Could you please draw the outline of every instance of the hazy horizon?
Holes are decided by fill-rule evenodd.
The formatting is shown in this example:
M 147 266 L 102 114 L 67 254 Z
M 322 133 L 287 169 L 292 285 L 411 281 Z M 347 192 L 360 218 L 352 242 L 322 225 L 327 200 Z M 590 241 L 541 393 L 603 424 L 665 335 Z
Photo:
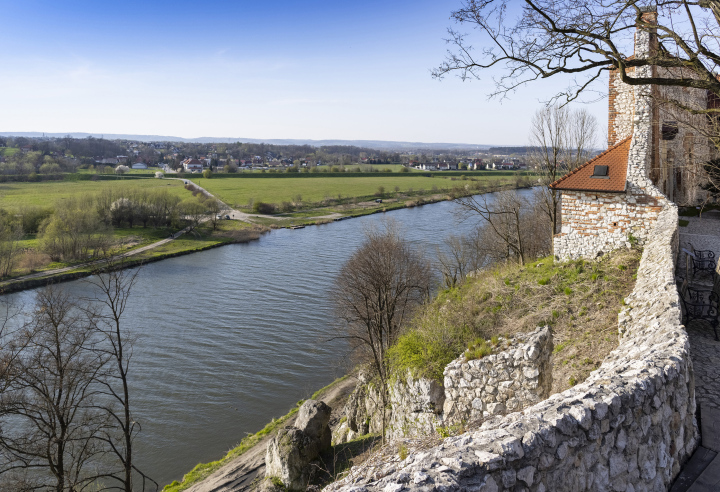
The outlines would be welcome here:
M 63 133 L 70 129 L 89 133 L 163 135 L 191 138 L 215 135 L 259 139 L 334 140 L 369 140 L 507 145 L 526 144 L 530 118 L 564 81 L 539 81 L 518 90 L 504 101 L 486 99 L 492 88 L 492 72 L 481 81 L 463 82 L 454 76 L 438 82 L 429 72 L 443 61 L 451 11 L 460 5 L 459 1 L 382 2 L 374 0 L 357 4 L 319 0 L 301 3 L 286 1 L 270 4 L 245 1 L 170 2 L 158 0 L 111 3 L 82 0 L 65 4 L 44 0 L 4 3 L 4 28 L 0 33 L 7 69 L 0 73 L 0 86 L 7 95 L 0 120 L 0 127 L 25 132 Z M 588 105 L 602 128 L 607 121 L 607 101 Z

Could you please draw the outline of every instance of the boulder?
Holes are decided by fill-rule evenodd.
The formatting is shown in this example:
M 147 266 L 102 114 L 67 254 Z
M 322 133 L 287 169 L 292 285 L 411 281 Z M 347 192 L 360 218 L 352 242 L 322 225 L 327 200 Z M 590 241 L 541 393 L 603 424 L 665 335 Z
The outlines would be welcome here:
M 278 477 L 289 490 L 305 490 L 309 482 L 311 470 L 310 463 L 317 459 L 322 451 L 330 447 L 331 433 L 328 423 L 330 418 L 331 408 L 323 402 L 308 400 L 302 406 L 299 411 L 295 426 L 289 426 L 282 429 L 269 442 L 265 459 L 266 469 L 265 473 L 266 477 Z
M 299 410 L 297 418 L 295 423 L 295 427 L 304 432 L 310 437 L 320 440 L 322 450 L 328 448 L 331 443 L 331 431 L 329 426 L 329 422 L 332 410 L 328 405 L 321 401 L 307 400 L 303 404 Z

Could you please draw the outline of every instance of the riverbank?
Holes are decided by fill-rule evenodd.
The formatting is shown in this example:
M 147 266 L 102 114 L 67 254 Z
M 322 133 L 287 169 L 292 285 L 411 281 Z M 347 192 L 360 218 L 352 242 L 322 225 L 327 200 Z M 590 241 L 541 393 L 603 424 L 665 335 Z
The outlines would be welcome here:
M 310 210 L 274 215 L 255 215 L 248 219 L 255 223 L 264 225 L 274 228 L 291 228 L 299 226 L 319 225 L 337 221 L 366 216 L 395 210 L 418 207 L 446 201 L 451 201 L 456 198 L 515 189 L 519 190 L 531 188 L 531 185 L 504 184 L 481 190 L 473 189 L 457 189 L 450 194 L 446 193 L 440 193 L 428 195 L 404 195 L 388 199 L 379 199 L 340 206 L 326 206 Z
M 380 199 L 337 206 L 328 206 L 286 214 L 270 215 L 257 214 L 250 216 L 243 214 L 247 222 L 229 221 L 218 221 L 217 228 L 202 234 L 203 228 L 209 228 L 207 223 L 195 229 L 193 233 L 202 232 L 198 235 L 188 239 L 187 235 L 160 241 L 154 245 L 139 245 L 121 254 L 121 268 L 130 268 L 153 262 L 207 250 L 229 244 L 244 243 L 258 239 L 267 229 L 294 228 L 327 223 L 408 208 L 412 208 L 452 200 L 458 197 L 489 193 L 512 189 L 522 189 L 528 187 L 510 183 L 495 184 L 489 188 L 455 188 L 452 194 L 412 195 L 400 194 L 388 199 Z M 47 285 L 74 280 L 92 275 L 98 268 L 101 260 L 42 271 L 32 272 L 24 275 L 8 278 L 0 282 L 0 295 L 41 287 Z M 232 233 L 240 231 L 240 236 Z
M 181 482 L 175 481 L 162 488 L 163 492 L 207 492 L 219 490 L 232 490 L 245 487 L 264 471 L 264 465 L 265 453 L 268 442 L 278 430 L 285 426 L 293 424 L 298 410 L 304 400 L 302 400 L 283 417 L 275 418 L 258 432 L 243 439 L 221 459 L 207 463 L 198 464 L 184 476 Z M 331 421 L 338 420 L 346 399 L 355 387 L 356 381 L 354 377 L 347 375 L 339 378 L 314 393 L 310 399 L 323 401 L 333 409 Z
M 259 239 L 261 235 L 269 230 L 261 225 L 247 225 L 231 221 L 219 221 L 217 229 L 205 231 L 203 228 L 196 232 L 200 235 L 191 238 L 181 237 L 166 240 L 159 242 L 158 246 L 140 251 L 143 247 L 139 247 L 122 253 L 118 260 L 114 260 L 114 265 L 120 268 L 131 268 L 154 262 L 207 250 L 230 244 L 245 243 Z M 36 272 L 0 282 L 0 295 L 23 291 L 57 283 L 74 280 L 92 275 L 101 267 L 106 268 L 103 260 L 91 262 L 57 269 L 46 272 Z

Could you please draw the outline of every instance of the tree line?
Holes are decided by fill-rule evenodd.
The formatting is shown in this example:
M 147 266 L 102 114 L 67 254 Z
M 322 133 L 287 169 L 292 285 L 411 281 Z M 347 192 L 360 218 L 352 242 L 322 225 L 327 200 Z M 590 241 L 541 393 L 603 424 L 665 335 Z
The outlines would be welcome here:
M 69 158 L 48 155 L 38 151 L 30 152 L 18 152 L 5 158 L 5 162 L 0 162 L 0 175 L 13 175 L 26 177 L 31 181 L 35 181 L 42 178 L 47 179 L 56 179 L 62 176 L 62 173 L 69 172 L 75 172 L 79 165 L 77 160 Z

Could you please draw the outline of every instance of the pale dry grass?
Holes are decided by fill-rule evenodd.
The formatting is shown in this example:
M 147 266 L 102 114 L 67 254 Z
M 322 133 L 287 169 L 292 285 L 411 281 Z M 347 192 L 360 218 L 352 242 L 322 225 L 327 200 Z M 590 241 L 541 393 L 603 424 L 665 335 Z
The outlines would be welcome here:
M 479 273 L 459 287 L 442 292 L 418 317 L 408 332 L 403 335 L 391 353 L 397 369 L 412 369 L 421 374 L 440 379 L 445 365 L 464 352 L 468 345 L 479 339 L 489 339 L 495 335 L 508 336 L 533 330 L 538 326 L 549 325 L 552 329 L 555 348 L 553 356 L 553 392 L 561 391 L 584 380 L 617 345 L 617 316 L 626 296 L 632 291 L 641 251 L 632 249 L 615 251 L 596 261 L 553 262 L 550 257 L 532 262 L 523 267 L 508 265 Z

